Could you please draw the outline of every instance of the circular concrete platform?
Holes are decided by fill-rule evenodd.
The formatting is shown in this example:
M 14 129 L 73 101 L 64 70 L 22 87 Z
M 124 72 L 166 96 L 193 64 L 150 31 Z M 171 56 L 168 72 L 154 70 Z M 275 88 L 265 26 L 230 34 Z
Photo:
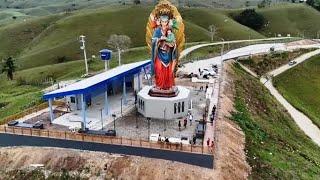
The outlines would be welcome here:
M 152 87 L 153 86 L 145 86 L 137 95 L 138 99 L 137 106 L 139 112 L 146 117 L 160 119 L 174 119 L 184 117 L 186 116 L 190 107 L 190 90 L 186 88 L 181 86 L 177 86 L 179 93 L 176 97 L 153 97 L 149 95 L 149 92 Z

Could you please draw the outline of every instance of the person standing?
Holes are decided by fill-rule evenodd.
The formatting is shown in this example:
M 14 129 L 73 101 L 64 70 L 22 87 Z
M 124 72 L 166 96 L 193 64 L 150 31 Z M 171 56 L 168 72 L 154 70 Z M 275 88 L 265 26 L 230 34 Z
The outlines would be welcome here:
M 187 124 L 187 118 L 185 118 L 184 121 L 184 128 L 186 128 Z
M 192 125 L 193 115 L 190 113 L 189 117 L 190 125 L 191 126 Z
M 67 103 L 67 111 L 70 112 L 71 112 L 71 106 L 69 100 Z
M 181 131 L 181 123 L 180 119 L 178 123 L 179 131 Z
M 196 137 L 197 136 L 193 135 L 193 144 L 196 144 Z
M 211 151 L 213 154 L 214 150 L 214 141 L 212 139 L 211 144 Z

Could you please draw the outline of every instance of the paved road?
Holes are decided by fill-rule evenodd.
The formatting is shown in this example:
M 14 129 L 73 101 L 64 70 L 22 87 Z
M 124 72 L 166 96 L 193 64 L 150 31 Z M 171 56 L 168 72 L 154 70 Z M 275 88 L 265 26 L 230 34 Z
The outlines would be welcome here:
M 254 54 L 268 53 L 271 47 L 275 47 L 275 51 L 288 51 L 296 49 L 305 48 L 320 48 L 320 44 L 306 45 L 299 45 L 287 47 L 284 43 L 274 43 L 270 44 L 260 44 L 248 46 L 232 50 L 224 55 L 208 59 L 196 61 L 194 62 L 186 64 L 179 70 L 186 73 L 196 73 L 198 70 L 198 68 L 210 68 L 210 64 L 215 64 L 222 65 L 223 61 L 238 57 L 246 56 Z M 262 78 L 259 80 L 268 88 L 271 93 L 288 111 L 300 129 L 316 143 L 320 146 L 320 129 L 312 123 L 310 119 L 302 113 L 296 109 L 282 97 L 278 91 L 273 87 L 272 82 Z M 320 49 L 301 56 L 296 59 L 295 60 L 298 64 L 306 60 L 315 55 L 320 54 Z M 275 76 L 293 67 L 294 66 L 285 65 L 267 74 Z M 210 44 L 200 45 L 194 46 L 185 50 L 185 54 L 187 54 L 194 50 L 202 47 L 216 44 L 215 42 Z M 256 75 L 250 71 L 249 74 Z
M 237 43 L 248 42 L 257 42 L 266 41 L 281 40 L 295 38 L 293 37 L 278 37 L 276 38 L 269 38 L 259 39 L 243 40 L 224 41 L 212 43 L 202 44 L 193 46 L 188 48 L 184 50 L 180 53 L 180 58 L 182 58 L 186 55 L 195 50 L 203 47 L 216 45 L 229 44 Z
M 317 126 L 313 124 L 311 120 L 305 115 L 292 106 L 276 89 L 273 85 L 271 80 L 268 81 L 267 79 L 263 77 L 260 80 L 268 89 L 273 96 L 285 107 L 291 116 L 302 131 L 308 136 L 317 144 L 320 146 L 320 130 Z M 320 54 L 320 49 L 319 49 L 308 53 L 307 53 L 295 59 L 297 63 L 297 64 L 301 63 L 306 60 L 310 59 L 313 56 Z M 268 74 L 272 76 L 276 76 L 280 74 L 293 67 L 295 66 L 283 65 L 285 66 L 283 66 L 268 73 Z
M 85 142 L 68 140 L 47 138 L 43 137 L 25 136 L 16 135 L 10 134 L 4 134 L 0 133 L 0 147 L 21 146 L 27 146 L 48 147 L 69 148 L 74 149 L 104 152 L 118 154 L 131 155 L 144 157 L 161 159 L 180 162 L 198 166 L 213 169 L 213 155 L 206 155 L 198 154 L 183 152 L 169 151 L 165 150 L 151 149 L 136 147 L 117 145 L 113 145 L 97 143 Z

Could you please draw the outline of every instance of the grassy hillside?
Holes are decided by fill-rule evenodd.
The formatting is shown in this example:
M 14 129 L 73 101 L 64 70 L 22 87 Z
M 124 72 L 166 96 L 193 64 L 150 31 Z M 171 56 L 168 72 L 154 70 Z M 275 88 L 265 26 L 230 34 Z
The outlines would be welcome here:
M 132 38 L 132 47 L 145 46 L 145 28 L 148 16 L 151 10 L 150 8 L 138 7 L 114 8 L 116 9 L 109 8 L 92 11 L 80 12 L 58 21 L 51 27 L 43 32 L 41 36 L 37 37 L 19 59 L 19 63 L 22 69 L 50 64 L 56 64 L 58 56 L 65 56 L 69 60 L 77 60 L 82 58 L 81 52 L 79 49 L 79 43 L 77 39 L 80 34 L 85 34 L 87 38 L 87 50 L 89 55 L 97 54 L 100 49 L 107 47 L 106 41 L 111 34 L 125 34 Z M 186 33 L 188 42 L 201 41 L 209 40 L 208 32 L 197 25 L 191 22 L 186 21 Z M 132 14 L 138 18 L 131 19 Z M 64 50 L 68 48 L 68 52 Z
M 234 68 L 235 87 L 236 93 L 235 106 L 236 110 L 233 114 L 231 119 L 238 123 L 245 133 L 246 139 L 246 145 L 247 159 L 252 168 L 252 172 L 249 178 L 252 179 L 320 179 L 320 148 L 307 137 L 298 127 L 290 116 L 285 110 L 259 81 L 248 74 L 237 65 Z
M 274 36 L 275 33 L 284 35 L 289 34 L 293 36 L 300 36 L 305 35 L 305 37 L 315 38 L 318 31 L 319 31 L 320 27 L 319 18 L 320 20 L 320 13 L 314 9 L 308 6 L 300 4 L 296 4 L 292 5 L 289 5 L 276 7 L 260 10 L 257 12 L 261 12 L 266 18 L 270 22 L 266 29 L 261 32 L 268 36 Z
M 20 22 L 0 28 L 0 40 L 1 38 L 0 47 L 0 59 L 1 59 L 6 56 L 17 56 L 23 49 L 27 48 L 29 43 L 46 29 L 52 25 L 52 24 L 63 16 L 59 15 L 56 15 L 52 16 L 46 16 L 48 17 L 39 18 L 24 22 Z
M 293 68 L 281 74 L 273 79 L 275 87 L 279 90 L 282 95 L 294 106 L 303 112 L 310 117 L 313 122 L 320 128 L 320 75 L 319 77 L 320 71 L 320 56 L 316 56 Z
M 0 43 L 0 47 L 6 48 L 0 54 L 3 56 L 10 54 L 16 55 L 23 52 L 17 57 L 20 69 L 24 69 L 51 64 L 55 64 L 59 62 L 59 57 L 65 56 L 66 61 L 72 61 L 82 59 L 82 54 L 79 48 L 78 36 L 82 34 L 87 35 L 87 50 L 89 56 L 96 55 L 100 49 L 107 47 L 106 41 L 110 35 L 115 33 L 128 35 L 132 40 L 132 47 L 145 46 L 145 27 L 148 16 L 153 7 L 139 6 L 111 6 L 92 10 L 83 10 L 74 12 L 70 15 L 48 16 L 44 18 L 26 22 L 18 23 L 0 28 L 0 35 L 4 40 Z M 289 5 L 260 10 L 270 22 L 270 26 L 259 33 L 234 21 L 229 15 L 236 11 L 202 8 L 182 8 L 180 11 L 185 21 L 187 42 L 192 42 L 207 41 L 211 39 L 208 30 L 209 25 L 214 24 L 218 29 L 215 39 L 220 41 L 222 37 L 226 40 L 256 38 L 262 38 L 266 36 L 273 36 L 274 32 L 285 34 L 294 31 L 299 32 L 302 27 L 309 27 L 308 24 L 317 24 L 309 28 L 310 32 L 316 30 L 320 25 L 317 20 L 319 13 L 308 7 L 301 5 Z M 286 14 L 286 16 L 273 16 L 280 13 Z M 302 13 L 303 18 L 295 18 L 302 15 Z M 289 25 L 282 23 L 286 21 Z M 282 29 L 281 33 L 277 28 Z M 130 18 L 133 14 L 135 18 Z M 299 11 L 300 15 L 296 15 Z M 288 14 L 296 14 L 288 16 Z
M 255 38 L 263 38 L 264 36 L 253 30 L 236 22 L 231 18 L 230 18 L 226 12 L 221 10 L 215 9 L 208 9 L 202 8 L 202 9 L 191 8 L 189 9 L 182 9 L 181 12 L 182 15 L 185 20 L 192 22 L 207 30 L 208 32 L 208 27 L 213 24 L 214 25 L 218 28 L 217 32 L 216 37 L 215 39 L 220 41 L 222 36 L 226 41 L 227 40 L 248 39 L 250 35 L 252 39 Z

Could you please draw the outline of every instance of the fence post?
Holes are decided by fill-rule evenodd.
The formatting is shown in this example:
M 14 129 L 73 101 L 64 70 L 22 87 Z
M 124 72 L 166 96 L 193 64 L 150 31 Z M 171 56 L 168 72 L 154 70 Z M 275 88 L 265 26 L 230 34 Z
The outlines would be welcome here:
M 30 131 L 30 135 L 32 136 L 32 129 L 30 128 L 29 127 Z
M 4 130 L 6 134 L 6 126 L 4 126 Z
M 21 133 L 23 136 L 23 128 L 21 128 Z
M 82 141 L 84 141 L 84 134 L 82 134 Z
M 13 131 L 13 134 L 15 134 L 15 129 L 16 128 L 12 127 Z
M 65 130 L 65 140 L 66 138 L 67 132 Z
M 191 153 L 192 151 L 192 147 L 193 145 L 191 143 Z
M 103 138 L 103 136 L 99 136 L 101 137 L 101 142 L 103 143 L 104 136 Z
M 122 144 L 122 135 L 121 137 L 121 146 Z
M 47 135 L 49 139 L 49 130 L 47 130 Z

